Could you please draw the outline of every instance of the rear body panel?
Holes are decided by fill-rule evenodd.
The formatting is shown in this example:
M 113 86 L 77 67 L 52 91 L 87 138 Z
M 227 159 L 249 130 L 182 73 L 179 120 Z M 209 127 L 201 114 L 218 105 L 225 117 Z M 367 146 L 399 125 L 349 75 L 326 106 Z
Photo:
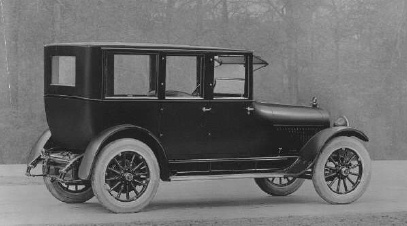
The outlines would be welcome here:
M 79 98 L 75 98 L 52 96 L 46 96 L 45 102 L 48 124 L 52 134 L 53 139 L 60 145 L 69 149 L 73 149 L 80 152 L 85 150 L 91 140 L 104 130 L 117 125 L 128 124 L 132 124 L 146 129 L 155 135 L 158 135 L 159 110 L 157 101 L 147 101 L 139 102 L 120 100 L 122 101 L 104 101 Z
M 100 132 L 103 126 L 99 122 L 103 120 L 103 115 L 101 109 L 102 103 L 98 101 L 92 100 L 66 97 L 50 96 L 45 96 L 45 109 L 47 116 L 47 121 L 52 135 L 52 139 L 59 145 L 68 149 L 77 152 L 85 149 L 90 140 Z

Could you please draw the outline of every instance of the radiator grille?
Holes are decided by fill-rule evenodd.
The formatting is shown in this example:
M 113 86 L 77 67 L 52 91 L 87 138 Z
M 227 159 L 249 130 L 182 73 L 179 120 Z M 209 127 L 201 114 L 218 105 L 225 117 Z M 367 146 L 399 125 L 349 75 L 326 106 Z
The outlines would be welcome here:
M 324 128 L 318 127 L 303 127 L 283 126 L 279 126 L 281 127 L 276 127 L 276 132 L 282 136 L 287 138 L 288 135 L 288 139 L 283 139 L 285 140 L 289 140 L 296 143 L 301 146 L 305 144 L 308 140 L 318 132 Z

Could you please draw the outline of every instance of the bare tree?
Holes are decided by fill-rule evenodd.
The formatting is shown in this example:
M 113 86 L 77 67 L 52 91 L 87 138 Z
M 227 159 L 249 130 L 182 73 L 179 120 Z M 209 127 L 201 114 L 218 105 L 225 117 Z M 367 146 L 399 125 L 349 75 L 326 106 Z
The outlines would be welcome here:
M 168 0 L 166 1 L 165 14 L 165 34 L 167 43 L 170 43 L 171 41 L 171 37 L 174 13 L 175 4 L 175 0 Z

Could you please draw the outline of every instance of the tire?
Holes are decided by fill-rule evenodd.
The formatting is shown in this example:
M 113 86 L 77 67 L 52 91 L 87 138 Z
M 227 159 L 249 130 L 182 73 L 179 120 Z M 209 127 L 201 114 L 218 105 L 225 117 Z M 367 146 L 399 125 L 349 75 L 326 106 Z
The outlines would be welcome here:
M 92 175 L 92 187 L 95 194 L 101 204 L 110 211 L 117 213 L 131 213 L 138 212 L 148 205 L 155 195 L 159 184 L 160 176 L 160 169 L 156 158 L 152 150 L 145 144 L 140 141 L 132 139 L 119 139 L 111 143 L 104 147 L 97 160 Z
M 305 180 L 300 178 L 288 177 L 274 177 L 270 178 L 255 178 L 255 181 L 262 191 L 273 196 L 286 196 L 293 193 L 299 189 L 301 187 Z
M 323 150 L 316 162 L 313 173 L 313 184 L 319 196 L 329 203 L 334 204 L 347 204 L 355 201 L 360 198 L 367 188 L 371 178 L 371 161 L 368 153 L 365 147 L 356 139 L 348 137 L 337 137 L 330 141 Z
M 49 192 L 57 199 L 63 202 L 68 203 L 83 203 L 87 201 L 93 197 L 94 196 L 92 188 L 90 182 L 84 182 L 84 184 L 68 184 L 60 182 L 54 180 L 49 177 L 43 177 L 46 186 Z

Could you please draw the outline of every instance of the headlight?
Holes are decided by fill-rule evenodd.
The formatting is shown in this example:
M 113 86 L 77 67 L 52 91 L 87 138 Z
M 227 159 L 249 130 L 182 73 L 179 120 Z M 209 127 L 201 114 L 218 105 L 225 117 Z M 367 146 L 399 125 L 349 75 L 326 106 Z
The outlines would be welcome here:
M 333 126 L 335 127 L 340 126 L 345 126 L 349 127 L 350 125 L 349 120 L 345 117 L 347 116 L 341 116 L 336 120 L 335 121 Z

